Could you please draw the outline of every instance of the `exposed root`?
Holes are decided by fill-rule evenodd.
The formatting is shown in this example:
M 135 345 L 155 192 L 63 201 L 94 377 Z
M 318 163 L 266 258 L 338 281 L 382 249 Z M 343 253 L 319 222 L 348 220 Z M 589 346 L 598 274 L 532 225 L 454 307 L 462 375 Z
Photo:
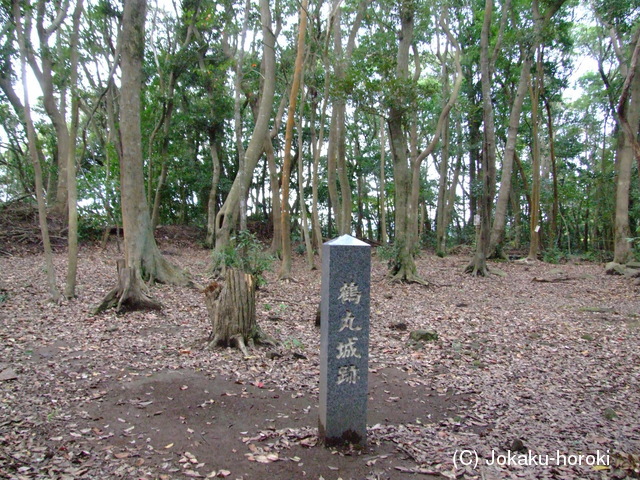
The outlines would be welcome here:
M 126 267 L 123 259 L 117 260 L 118 281 L 118 285 L 107 294 L 100 304 L 93 309 L 93 314 L 97 314 L 115 307 L 117 312 L 129 310 L 158 310 L 162 308 L 162 304 L 149 295 L 146 286 L 142 281 L 135 267 Z
M 475 262 L 471 262 L 465 269 L 465 273 L 478 277 L 487 277 L 490 273 L 486 265 L 482 266 L 478 266 Z
M 396 283 L 417 284 L 426 287 L 431 287 L 434 285 L 432 283 L 427 281 L 420 276 L 414 272 L 409 272 L 405 269 L 401 268 L 397 273 L 391 276 L 391 282 Z

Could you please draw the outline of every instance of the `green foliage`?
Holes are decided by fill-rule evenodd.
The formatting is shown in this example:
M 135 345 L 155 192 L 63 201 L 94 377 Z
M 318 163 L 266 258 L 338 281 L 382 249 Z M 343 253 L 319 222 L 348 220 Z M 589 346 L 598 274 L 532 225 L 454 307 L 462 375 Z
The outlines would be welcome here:
M 262 274 L 270 269 L 275 258 L 264 251 L 263 246 L 258 240 L 255 234 L 245 230 L 237 233 L 231 240 L 228 246 L 220 253 L 214 252 L 213 257 L 213 263 L 215 268 L 221 268 L 225 267 L 238 269 L 254 276 L 259 287 L 267 283 Z
M 80 215 L 78 219 L 78 236 L 80 240 L 95 240 L 100 238 L 104 231 L 107 220 L 104 216 L 89 213 L 89 215 Z
M 547 249 L 543 252 L 543 262 L 553 264 L 558 264 L 565 260 L 566 256 L 565 252 L 560 249 L 556 247 L 551 248 Z
M 382 260 L 386 261 L 390 272 L 398 272 L 403 264 L 402 261 L 402 250 L 403 250 L 401 242 L 396 242 L 390 244 L 381 246 L 376 249 L 377 256 Z M 416 245 L 411 249 L 411 253 L 414 257 L 418 256 L 420 250 L 418 245 Z
M 303 350 L 305 347 L 304 343 L 298 339 L 294 337 L 289 337 L 283 341 L 282 346 L 287 349 L 291 350 L 295 349 L 299 349 Z

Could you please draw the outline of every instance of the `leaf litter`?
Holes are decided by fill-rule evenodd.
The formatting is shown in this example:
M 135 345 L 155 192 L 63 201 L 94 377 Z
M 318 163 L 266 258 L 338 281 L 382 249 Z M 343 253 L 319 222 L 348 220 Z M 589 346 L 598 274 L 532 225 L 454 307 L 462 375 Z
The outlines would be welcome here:
M 505 275 L 474 279 L 461 273 L 467 258 L 452 256 L 443 259 L 426 255 L 417 261 L 420 274 L 440 285 L 433 289 L 388 283 L 384 264 L 374 258 L 371 297 L 370 398 L 369 447 L 364 451 L 335 452 L 343 464 L 328 464 L 316 430 L 319 365 L 319 330 L 313 325 L 319 302 L 320 271 L 308 271 L 299 257 L 294 263 L 294 282 L 278 283 L 274 273 L 267 274 L 268 284 L 258 291 L 257 312 L 259 326 L 282 343 L 277 349 L 255 349 L 248 359 L 233 349 L 203 350 L 209 327 L 204 299 L 197 290 L 162 285 L 152 287 L 165 306 L 164 311 L 92 316 L 90 312 L 115 279 L 114 252 L 83 246 L 79 262 L 78 299 L 57 304 L 48 303 L 41 255 L 0 257 L 1 285 L 7 296 L 0 309 L 0 477 L 23 479 L 54 478 L 260 478 L 260 468 L 288 464 L 313 478 L 405 478 L 408 473 L 456 478 L 624 478 L 640 471 L 640 350 L 636 347 L 640 325 L 638 287 L 623 277 L 606 276 L 601 264 L 500 264 Z M 192 419 L 190 407 L 176 408 L 188 396 L 200 395 L 192 407 L 212 415 L 237 402 L 256 401 L 237 415 L 246 417 L 241 431 L 229 420 L 228 437 L 206 438 L 221 417 Z M 199 282 L 205 284 L 209 253 L 203 250 L 182 246 L 171 259 L 189 270 Z M 515 446 L 519 455 L 566 456 L 566 462 L 552 465 L 487 465 L 495 455 L 507 455 Z M 166 373 L 201 375 L 176 381 L 168 392 L 144 383 Z M 437 331 L 437 341 L 413 344 L 408 341 L 410 331 L 419 329 Z M 454 454 L 465 450 L 477 453 L 478 465 L 456 465 Z M 207 452 L 226 444 L 237 455 L 230 464 Z M 226 382 L 217 396 L 202 392 L 202 380 Z M 606 465 L 573 464 L 568 460 L 587 460 L 601 452 L 608 454 Z M 174 432 L 155 441 L 162 429 L 149 430 L 154 420 L 172 426 Z M 65 255 L 55 254 L 58 273 L 65 271 Z M 141 386 L 135 395 L 125 398 L 134 386 Z

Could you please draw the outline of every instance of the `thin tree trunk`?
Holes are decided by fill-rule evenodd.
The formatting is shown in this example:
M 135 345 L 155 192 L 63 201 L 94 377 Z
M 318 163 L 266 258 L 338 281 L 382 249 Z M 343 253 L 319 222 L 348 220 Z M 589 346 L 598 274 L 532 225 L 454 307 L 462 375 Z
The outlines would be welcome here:
M 44 0 L 39 0 L 34 9 L 37 13 L 36 26 L 40 48 L 40 65 L 34 52 L 25 45 L 25 54 L 33 72 L 43 92 L 43 102 L 45 110 L 51 121 L 56 132 L 57 150 L 58 176 L 56 190 L 56 198 L 52 208 L 53 213 L 63 215 L 68 213 L 67 169 L 69 150 L 69 133 L 64 110 L 64 94 L 67 86 L 55 84 L 59 79 L 64 82 L 64 78 L 54 78 L 53 68 L 54 60 L 51 55 L 50 38 L 58 30 L 65 18 L 69 5 L 69 1 L 54 5 L 56 18 L 49 26 L 44 26 L 46 4 Z M 60 91 L 60 103 L 56 104 L 55 90 Z M 31 31 L 23 33 L 30 36 Z M 58 42 L 57 47 L 61 47 L 62 43 Z
M 506 223 L 507 210 L 511 188 L 511 183 L 513 167 L 513 161 L 516 149 L 518 129 L 520 122 L 520 118 L 530 79 L 531 58 L 527 55 L 521 67 L 520 77 L 515 97 L 511 109 L 507 134 L 507 138 L 502 163 L 500 188 L 497 199 L 489 249 L 489 256 L 495 255 L 497 246 L 503 241 Z
M 551 108 L 549 99 L 545 97 L 545 104 L 547 115 L 547 123 L 549 134 L 550 157 L 552 173 L 553 196 L 550 223 L 550 245 L 553 249 L 557 244 L 558 232 L 559 199 L 557 172 L 557 162 L 555 152 L 555 138 Z
M 264 146 L 264 139 L 269 129 L 269 121 L 271 116 L 275 91 L 275 37 L 271 27 L 271 15 L 268 0 L 260 0 L 260 5 L 263 41 L 263 77 L 259 111 L 250 141 L 245 152 L 245 172 L 237 174 L 229 193 L 222 207 L 216 217 L 216 252 L 221 252 L 229 243 L 232 231 L 235 227 L 239 215 L 240 197 L 248 195 L 249 182 L 245 180 L 250 178 L 262 153 Z
M 384 118 L 380 116 L 380 123 L 379 127 L 380 131 L 380 173 L 379 177 L 380 181 L 379 203 L 380 215 L 380 240 L 383 245 L 387 244 L 388 240 L 386 212 L 386 193 L 385 156 L 386 147 L 385 134 L 385 128 Z
M 436 254 L 443 256 L 446 254 L 446 232 L 448 225 L 445 221 L 445 206 L 447 201 L 449 165 L 449 122 L 447 118 L 443 126 L 442 135 L 442 146 L 441 159 L 439 169 L 439 184 L 436 211 Z M 448 87 L 445 86 L 445 95 Z
M 481 58 L 480 56 L 482 97 L 484 128 L 484 137 L 482 153 L 482 176 L 483 180 L 482 193 L 480 200 L 480 215 L 481 223 L 474 257 L 466 268 L 466 272 L 485 277 L 488 273 L 486 261 L 488 253 L 490 238 L 490 218 L 492 210 L 493 194 L 495 187 L 495 166 L 496 154 L 495 129 L 493 107 L 491 97 L 491 72 L 489 54 L 489 42 L 493 5 L 493 0 L 485 0 L 485 14 L 481 34 Z
M 290 278 L 291 272 L 291 240 L 290 238 L 291 230 L 289 196 L 289 190 L 291 163 L 291 149 L 297 99 L 302 78 L 303 61 L 305 46 L 305 39 L 307 20 L 307 12 L 308 0 L 302 0 L 299 16 L 299 26 L 297 52 L 294 69 L 294 73 L 289 102 L 289 108 L 285 132 L 284 160 L 282 174 L 282 262 L 279 274 L 279 279 L 286 279 Z
M 217 198 L 218 184 L 220 180 L 221 172 L 221 164 L 218 151 L 217 137 L 216 133 L 220 126 L 216 126 L 211 128 L 209 134 L 209 147 L 212 164 L 212 181 L 208 199 L 207 218 L 207 228 L 206 245 L 210 247 L 214 247 L 215 233 L 215 223 L 217 204 Z
M 238 157 L 239 172 L 245 176 L 245 153 L 242 138 L 242 128 L 241 105 L 240 96 L 242 91 L 243 69 L 245 41 L 247 33 L 250 8 L 250 1 L 246 0 L 245 6 L 244 17 L 242 27 L 240 44 L 238 48 L 238 56 L 236 65 L 234 111 L 234 122 L 236 141 L 236 149 Z M 240 218 L 240 230 L 247 230 L 247 198 L 245 194 L 240 197 L 240 208 L 239 212 Z M 249 180 L 245 178 L 245 183 Z
M 516 148 L 518 129 L 525 96 L 530 79 L 530 72 L 535 52 L 542 41 L 543 30 L 553 16 L 566 0 L 557 0 L 548 6 L 544 16 L 540 15 L 537 0 L 532 5 L 534 24 L 534 35 L 532 43 L 526 47 L 526 51 L 520 72 L 520 76 L 516 93 L 511 109 L 501 173 L 501 182 L 496 205 L 489 249 L 489 256 L 495 255 L 497 246 L 503 241 L 506 223 L 506 217 L 509 200 L 514 157 Z
M 79 101 L 77 83 L 79 54 L 78 45 L 80 16 L 83 10 L 83 0 L 77 0 L 73 16 L 73 30 L 70 44 L 71 66 L 70 79 L 72 103 L 71 110 L 71 126 L 69 136 L 69 147 L 67 163 L 68 210 L 68 265 L 65 289 L 65 297 L 69 299 L 75 297 L 78 256 L 78 225 L 77 202 L 76 155 L 75 149 L 77 137 L 79 118 Z
M 307 265 L 310 270 L 314 270 L 316 267 L 314 261 L 314 255 L 311 236 L 309 231 L 307 207 L 306 207 L 304 195 L 304 186 L 303 163 L 304 158 L 303 151 L 303 133 L 302 123 L 304 104 L 304 97 L 300 107 L 298 126 L 298 153 L 298 196 L 300 212 L 302 234 L 305 244 L 305 248 L 307 260 Z
M 266 135 L 264 147 L 268 169 L 271 189 L 272 205 L 272 211 L 271 213 L 273 225 L 273 232 L 271 248 L 271 252 L 275 255 L 281 257 L 282 239 L 282 206 L 280 194 L 280 184 L 275 157 L 275 153 L 272 142 L 271 135 Z
M 31 115 L 26 68 L 27 56 L 26 42 L 23 31 L 20 4 L 17 0 L 14 0 L 13 5 L 14 16 L 21 57 L 21 70 L 23 94 L 24 118 L 26 123 L 29 146 L 29 151 L 32 162 L 34 168 L 39 219 L 39 224 L 43 243 L 50 299 L 55 302 L 59 301 L 60 295 L 56 282 L 56 276 L 47 223 L 47 213 L 44 196 L 43 187 L 43 176 L 37 152 L 37 138 Z
M 457 156 L 456 164 L 449 189 L 446 195 L 442 219 L 445 229 L 443 239 L 444 252 L 446 253 L 447 233 L 448 226 L 451 222 L 452 215 L 455 209 L 456 192 L 462 166 L 462 153 L 460 152 Z
M 530 94 L 532 106 L 531 111 L 532 133 L 532 180 L 530 222 L 530 247 L 528 257 L 529 260 L 536 260 L 540 249 L 540 191 L 541 187 L 540 172 L 540 151 L 539 128 L 539 118 L 538 111 L 542 77 L 543 73 L 542 68 L 542 52 L 539 50 L 538 54 L 536 76 L 534 81 L 534 85 L 530 87 Z

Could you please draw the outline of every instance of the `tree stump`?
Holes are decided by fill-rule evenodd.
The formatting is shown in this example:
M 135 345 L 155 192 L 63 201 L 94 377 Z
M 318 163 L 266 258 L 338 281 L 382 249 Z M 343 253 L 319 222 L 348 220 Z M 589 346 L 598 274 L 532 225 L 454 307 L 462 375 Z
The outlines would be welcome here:
M 255 296 L 256 284 L 253 276 L 240 270 L 228 268 L 226 269 L 224 285 L 214 281 L 204 289 L 205 301 L 209 314 L 212 330 L 209 339 L 209 348 L 234 345 L 242 351 L 245 356 L 250 355 L 247 346 L 252 347 L 257 343 L 275 344 L 273 340 L 263 334 L 257 326 L 255 314 Z
M 161 303 L 149 296 L 144 288 L 145 286 L 137 272 L 135 267 L 126 267 L 125 259 L 118 259 L 116 263 L 118 275 L 118 285 L 106 295 L 101 304 L 94 308 L 93 313 L 97 314 L 111 308 L 116 307 L 116 311 L 119 312 L 126 310 L 158 310 L 162 308 Z

